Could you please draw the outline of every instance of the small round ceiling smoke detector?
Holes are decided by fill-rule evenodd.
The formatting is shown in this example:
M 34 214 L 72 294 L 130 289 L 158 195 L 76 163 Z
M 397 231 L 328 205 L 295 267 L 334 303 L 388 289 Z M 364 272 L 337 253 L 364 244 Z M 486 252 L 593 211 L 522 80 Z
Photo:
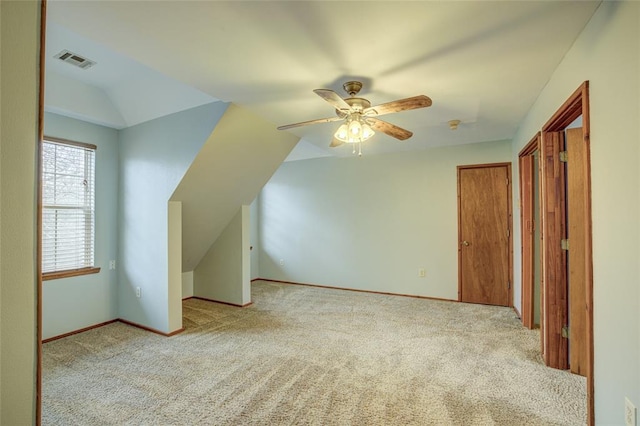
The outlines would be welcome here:
M 456 120 L 452 120 L 448 121 L 449 126 L 451 130 L 456 130 L 461 122 L 460 120 L 454 119 Z

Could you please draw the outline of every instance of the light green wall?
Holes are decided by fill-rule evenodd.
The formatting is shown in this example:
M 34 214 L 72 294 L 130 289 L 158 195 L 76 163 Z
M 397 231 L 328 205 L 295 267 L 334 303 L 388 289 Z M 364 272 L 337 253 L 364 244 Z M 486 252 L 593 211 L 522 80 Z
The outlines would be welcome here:
M 239 305 L 244 305 L 251 302 L 250 291 L 250 274 L 249 235 L 250 231 L 249 206 L 242 206 L 204 256 L 194 271 L 194 296 Z
M 624 396 L 628 397 L 636 406 L 640 407 L 640 265 L 640 133 L 639 119 L 640 115 L 640 2 L 603 2 L 556 70 L 521 124 L 513 144 L 513 161 L 520 150 L 585 79 L 590 81 L 592 205 L 593 240 L 595 403 L 596 425 L 624 425 Z M 520 250 L 514 250 L 516 271 L 521 265 Z M 516 248 L 520 246 L 520 232 L 514 232 Z M 514 215 L 516 230 L 520 228 L 519 215 Z M 516 274 L 516 290 L 520 291 L 520 277 Z M 518 186 L 514 185 L 514 203 L 517 199 Z
M 2 239 L 3 235 L 2 230 L 2 198 L 1 194 L 2 184 L 2 161 L 0 160 L 0 262 L 2 258 Z M 2 317 L 2 275 L 1 262 L 0 265 L 0 320 Z M 0 383 L 2 376 L 1 372 L 2 368 L 2 330 L 0 325 Z M 1 145 L 2 137 L 2 127 L 1 100 L 0 102 L 0 158 L 1 158 L 2 149 Z M 0 90 L 1 92 L 2 78 L 1 68 L 2 60 L 2 44 L 0 38 Z M 2 8 L 0 4 L 0 37 L 2 33 Z M 0 413 L 2 412 L 2 387 L 0 384 Z M 0 422 L 1 420 L 1 413 L 0 415 Z
M 212 132 L 172 195 L 170 200 L 183 201 L 183 240 L 182 255 L 184 272 L 194 270 L 218 236 L 236 213 L 241 205 L 249 205 L 299 140 L 297 136 L 277 130 L 274 124 L 239 106 L 231 104 L 220 119 Z
M 457 300 L 458 285 L 457 202 L 457 165 L 503 162 L 511 161 L 511 148 L 509 140 L 429 149 L 423 151 L 341 158 L 324 158 L 284 163 L 261 192 L 259 200 L 260 218 L 260 275 L 264 278 Z M 418 268 L 426 268 L 426 278 L 418 277 Z
M 181 296 L 183 299 L 193 297 L 193 271 L 188 272 L 184 272 L 181 274 L 182 292 Z
M 223 102 L 216 102 L 149 121 L 120 131 L 120 156 L 118 257 L 118 303 L 119 317 L 164 332 L 172 332 L 181 318 L 171 318 L 170 313 L 178 311 L 168 308 L 177 302 L 169 297 L 181 298 L 180 279 L 176 284 L 178 291 L 170 292 L 169 280 L 168 237 L 168 203 L 172 194 L 227 107 Z M 142 298 L 137 298 L 135 294 L 136 287 L 141 287 Z
M 95 245 L 95 265 L 101 268 L 100 273 L 63 279 L 51 280 L 43 282 L 43 339 L 52 337 L 117 318 L 117 270 L 109 270 L 109 260 L 117 260 L 118 162 L 118 131 L 113 129 L 50 113 L 45 113 L 45 135 L 96 145 L 96 190 Z
M 239 106 L 231 104 L 220 119 L 171 196 L 171 201 L 182 201 L 182 267 L 184 272 L 193 270 L 194 292 L 196 296 L 212 298 L 236 304 L 247 304 L 250 300 L 248 281 L 251 273 L 250 257 L 238 265 L 238 271 L 229 270 L 230 266 L 218 260 L 227 241 L 219 244 L 220 236 L 229 229 L 241 206 L 249 205 L 297 143 L 299 138 L 286 132 L 278 131 L 275 125 Z M 219 286 L 222 277 L 236 278 Z M 249 230 L 243 230 L 241 235 L 249 238 Z M 247 250 L 250 243 L 247 239 Z
M 38 72 L 40 13 L 40 3 L 33 1 L 1 1 L 0 6 L 0 60 L 2 65 L 0 80 L 0 121 L 1 125 L 0 166 L 0 290 L 0 425 L 29 425 L 35 422 L 36 343 L 36 266 L 35 262 L 36 244 L 36 161 L 39 81 Z

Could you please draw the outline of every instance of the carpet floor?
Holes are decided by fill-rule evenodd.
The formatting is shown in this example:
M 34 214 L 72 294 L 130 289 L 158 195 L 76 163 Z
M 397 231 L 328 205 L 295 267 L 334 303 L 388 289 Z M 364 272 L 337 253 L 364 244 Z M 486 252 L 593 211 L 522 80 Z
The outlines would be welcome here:
M 168 339 L 118 322 L 43 345 L 42 425 L 582 425 L 586 423 L 586 383 L 583 377 L 545 367 L 540 356 L 539 332 L 524 329 L 511 308 L 495 307 L 254 281 L 252 288 L 253 305 L 244 309 L 193 299 L 183 301 L 184 332 Z

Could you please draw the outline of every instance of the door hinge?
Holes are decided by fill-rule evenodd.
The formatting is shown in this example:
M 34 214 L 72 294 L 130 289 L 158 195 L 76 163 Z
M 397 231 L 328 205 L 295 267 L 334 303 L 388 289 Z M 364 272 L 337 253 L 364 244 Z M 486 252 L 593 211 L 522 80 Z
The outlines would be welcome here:
M 569 326 L 566 325 L 562 327 L 562 337 L 568 339 L 570 338 L 570 330 Z
M 510 237 L 510 229 L 507 229 L 507 237 Z
M 508 281 L 508 290 L 512 289 L 511 288 L 511 283 L 512 282 Z
M 568 162 L 568 155 L 567 151 L 560 151 L 559 154 L 559 158 L 561 162 Z
M 508 185 L 509 187 L 510 182 L 508 177 L 506 180 L 507 187 Z
M 569 240 L 567 239 L 562 239 L 561 242 L 561 249 L 564 250 L 568 251 L 569 249 Z

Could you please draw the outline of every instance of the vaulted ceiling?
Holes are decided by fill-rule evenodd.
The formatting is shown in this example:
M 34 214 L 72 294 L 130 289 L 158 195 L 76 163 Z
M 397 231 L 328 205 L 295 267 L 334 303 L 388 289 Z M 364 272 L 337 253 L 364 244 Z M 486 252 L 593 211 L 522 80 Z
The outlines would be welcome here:
M 334 109 L 311 91 L 316 88 L 329 88 L 346 97 L 341 84 L 354 78 L 365 83 L 360 95 L 377 104 L 421 94 L 432 97 L 433 107 L 384 116 L 385 120 L 415 132 L 413 137 L 403 143 L 379 133 L 366 143 L 365 152 L 370 154 L 494 140 L 510 139 L 546 82 L 598 6 L 600 1 L 341 2 L 223 1 L 49 1 L 48 6 L 47 79 L 47 109 L 113 127 L 120 128 L 216 100 L 233 102 L 250 110 L 277 125 L 332 116 Z M 303 139 L 299 145 L 313 155 L 352 155 L 348 147 L 327 148 L 337 124 L 328 123 L 289 130 Z M 52 58 L 64 48 L 98 62 L 95 66 L 83 71 Z M 446 123 L 454 118 L 463 121 L 458 130 L 452 131 Z M 71 104 L 88 103 L 77 109 Z

